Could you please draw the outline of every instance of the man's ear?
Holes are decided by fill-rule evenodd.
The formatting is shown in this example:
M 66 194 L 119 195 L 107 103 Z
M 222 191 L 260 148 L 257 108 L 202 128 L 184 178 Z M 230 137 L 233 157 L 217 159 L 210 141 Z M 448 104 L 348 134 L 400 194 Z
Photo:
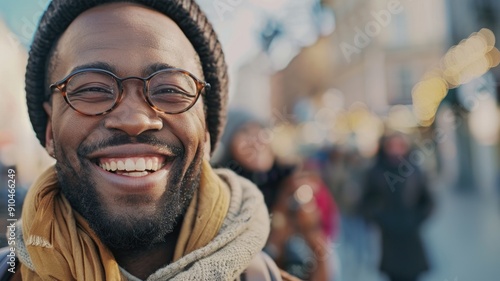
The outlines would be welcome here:
M 52 114 L 52 108 L 50 102 L 43 102 L 43 107 L 48 116 L 48 118 L 45 135 L 45 148 L 48 153 L 51 157 L 55 158 L 55 152 L 53 135 L 51 118 Z
M 210 161 L 211 147 L 210 135 L 207 129 L 205 132 L 204 155 L 205 160 Z

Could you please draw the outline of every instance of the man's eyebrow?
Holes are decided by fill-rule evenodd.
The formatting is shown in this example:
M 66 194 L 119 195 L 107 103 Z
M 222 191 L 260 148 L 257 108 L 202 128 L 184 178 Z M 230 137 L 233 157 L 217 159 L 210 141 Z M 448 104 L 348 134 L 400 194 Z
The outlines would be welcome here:
M 144 70 L 142 74 L 145 76 L 148 76 L 155 72 L 165 69 L 175 68 L 177 67 L 164 63 L 155 63 L 150 65 L 145 69 Z
M 79 70 L 91 68 L 95 68 L 109 71 L 113 73 L 116 73 L 116 68 L 109 64 L 105 62 L 94 62 L 86 64 L 85 64 L 74 67 L 71 72 L 72 73 Z
M 105 62 L 92 62 L 87 64 L 79 65 L 72 69 L 71 73 L 79 70 L 91 68 L 95 68 L 109 71 L 113 73 L 117 74 L 117 69 L 113 66 Z M 166 63 L 155 63 L 146 67 L 142 72 L 143 77 L 150 76 L 152 73 L 165 69 L 177 68 L 176 67 Z

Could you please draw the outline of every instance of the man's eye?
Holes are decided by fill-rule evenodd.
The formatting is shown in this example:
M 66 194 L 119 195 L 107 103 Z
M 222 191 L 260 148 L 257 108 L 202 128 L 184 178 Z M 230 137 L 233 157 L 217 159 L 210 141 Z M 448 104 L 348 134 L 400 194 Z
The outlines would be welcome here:
M 109 100 L 114 100 L 115 96 L 114 91 L 108 88 L 98 87 L 87 87 L 85 88 L 81 88 L 77 90 L 72 92 L 68 92 L 68 97 L 73 101 L 80 100 L 78 101 L 97 102 Z
M 88 88 L 77 89 L 79 90 L 72 92 L 75 93 L 83 93 L 81 94 L 90 93 L 111 93 L 114 91 L 112 90 L 107 88 L 99 87 L 86 87 Z
M 151 89 L 151 96 L 162 95 L 176 95 L 190 97 L 194 97 L 194 95 L 192 95 L 186 91 L 179 87 L 168 85 L 166 86 L 156 87 L 153 89 Z
M 160 89 L 156 90 L 152 93 L 153 95 L 170 94 L 182 94 L 184 93 L 174 88 L 162 88 L 164 89 Z
M 150 95 L 152 99 L 158 102 L 167 103 L 188 103 L 192 101 L 195 96 L 179 87 L 171 85 L 164 85 L 166 86 L 156 87 L 152 89 Z

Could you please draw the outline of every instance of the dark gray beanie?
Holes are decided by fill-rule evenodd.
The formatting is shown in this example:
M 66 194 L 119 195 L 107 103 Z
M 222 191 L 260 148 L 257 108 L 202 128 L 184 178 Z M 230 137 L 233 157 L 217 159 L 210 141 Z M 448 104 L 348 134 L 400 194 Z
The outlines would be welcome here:
M 47 65 L 50 52 L 59 38 L 75 18 L 86 10 L 105 3 L 122 2 L 130 2 L 144 5 L 162 13 L 176 22 L 194 47 L 200 58 L 205 79 L 211 86 L 211 90 L 207 92 L 204 98 L 207 125 L 211 140 L 211 153 L 215 148 L 225 123 L 228 86 L 227 69 L 221 45 L 211 25 L 204 14 L 194 0 L 63 0 L 53 0 L 43 15 L 31 46 L 26 74 L 26 91 L 29 116 L 37 137 L 42 145 L 45 146 L 45 134 L 48 117 L 42 106 L 46 100 L 45 96 L 47 89 L 46 80 Z

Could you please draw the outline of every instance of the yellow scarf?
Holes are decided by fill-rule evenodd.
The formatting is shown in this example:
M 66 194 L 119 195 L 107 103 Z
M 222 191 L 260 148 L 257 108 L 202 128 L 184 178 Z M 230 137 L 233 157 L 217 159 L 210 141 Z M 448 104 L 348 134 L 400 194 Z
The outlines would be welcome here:
M 112 254 L 90 228 L 86 220 L 73 210 L 67 200 L 60 192 L 54 167 L 51 167 L 41 175 L 30 189 L 25 200 L 22 216 L 24 242 L 34 267 L 36 271 L 32 271 L 23 264 L 20 271 L 24 280 L 103 280 L 112 281 L 125 279 L 121 274 L 117 263 Z M 200 186 L 195 194 L 185 215 L 174 254 L 174 261 L 191 252 L 208 244 L 217 234 L 226 216 L 229 206 L 229 188 L 214 172 L 209 163 L 203 160 Z

